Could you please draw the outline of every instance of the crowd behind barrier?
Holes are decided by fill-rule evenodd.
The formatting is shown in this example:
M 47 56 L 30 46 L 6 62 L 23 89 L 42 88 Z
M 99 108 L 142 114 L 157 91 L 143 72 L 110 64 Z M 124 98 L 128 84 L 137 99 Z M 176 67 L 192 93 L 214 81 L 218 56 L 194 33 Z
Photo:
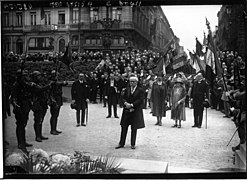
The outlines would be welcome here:
M 141 50 L 133 49 L 129 51 L 108 52 L 98 51 L 86 51 L 82 53 L 73 52 L 71 56 L 71 64 L 75 71 L 70 73 L 75 81 L 79 73 L 85 73 L 85 79 L 89 87 L 89 99 L 91 103 L 103 103 L 105 108 L 107 102 L 106 95 L 106 85 L 109 80 L 109 75 L 113 75 L 116 82 L 117 104 L 122 108 L 121 96 L 128 85 L 128 81 L 129 77 L 134 75 L 138 77 L 138 86 L 142 87 L 145 94 L 143 106 L 144 109 L 151 108 L 150 113 L 153 113 L 153 104 L 151 96 L 152 91 L 152 87 L 157 78 L 161 76 L 163 82 L 166 86 L 166 110 L 172 109 L 172 90 L 174 83 L 174 79 L 178 77 L 182 78 L 186 92 L 186 96 L 184 100 L 185 107 L 193 108 L 193 103 L 191 100 L 191 93 L 193 85 L 197 80 L 197 74 L 186 74 L 182 72 L 163 75 L 159 73 L 154 73 L 152 69 L 154 68 L 158 61 L 164 54 L 149 50 Z M 245 142 L 246 136 L 246 131 L 243 127 L 246 122 L 245 107 L 245 101 L 239 97 L 245 96 L 245 61 L 239 56 L 237 52 L 229 51 L 225 52 L 220 52 L 220 60 L 223 70 L 223 74 L 216 76 L 213 83 L 208 81 L 204 78 L 205 82 L 209 85 L 210 89 L 208 98 L 210 107 L 223 113 L 225 118 L 232 118 L 237 127 L 242 127 L 237 129 L 242 130 L 239 133 L 240 143 Z M 4 119 L 11 115 L 10 108 L 10 97 L 13 97 L 11 90 L 18 77 L 22 77 L 23 84 L 20 86 L 30 86 L 32 90 L 38 84 L 34 82 L 35 71 L 30 69 L 26 72 L 24 64 L 16 74 L 16 79 L 12 80 L 7 74 L 6 69 L 3 75 L 3 117 Z M 20 62 L 23 64 L 30 62 L 41 62 L 45 61 L 54 62 L 58 62 L 59 58 L 63 57 L 63 53 L 51 53 L 43 54 L 39 53 L 32 55 L 18 55 L 11 52 L 2 57 L 5 64 L 9 62 Z M 40 80 L 40 87 L 45 86 L 45 95 L 48 101 L 51 97 L 51 89 L 55 82 L 66 80 L 58 70 L 56 65 L 53 65 L 51 69 L 42 71 L 43 76 Z M 81 72 L 80 65 L 89 63 L 94 61 L 94 66 L 86 72 Z M 56 72 L 56 80 L 51 80 L 52 72 L 55 68 Z M 30 96 L 30 101 L 33 101 L 32 96 Z M 31 95 L 34 92 L 30 91 Z

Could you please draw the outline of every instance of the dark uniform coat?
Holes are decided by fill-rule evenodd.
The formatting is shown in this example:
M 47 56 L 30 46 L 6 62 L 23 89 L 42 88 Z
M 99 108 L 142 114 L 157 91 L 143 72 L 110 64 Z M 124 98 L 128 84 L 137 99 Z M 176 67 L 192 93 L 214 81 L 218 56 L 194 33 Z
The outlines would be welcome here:
M 152 87 L 151 96 L 151 100 L 153 103 L 153 116 L 165 117 L 166 115 L 166 104 L 165 104 L 167 93 L 167 89 L 166 84 L 159 85 L 157 84 L 159 83 L 155 82 Z
M 110 86 L 111 80 L 109 79 L 106 84 L 105 87 L 105 95 L 107 96 L 108 104 L 115 105 L 119 104 L 118 103 L 118 87 L 119 85 L 117 81 L 115 79 L 114 82 L 114 86 L 112 87 Z
M 137 129 L 144 128 L 145 126 L 142 108 L 143 108 L 144 93 L 142 88 L 138 87 L 137 86 L 133 94 L 131 94 L 131 90 L 129 85 L 125 90 L 123 94 L 123 103 L 127 102 L 134 105 L 133 106 L 134 111 L 132 112 L 125 108 L 124 107 L 121 120 L 120 125 L 123 126 L 131 125 L 132 130 L 133 129 Z
M 77 110 L 82 109 L 86 109 L 88 106 L 86 100 L 87 99 L 89 99 L 89 87 L 88 85 L 84 80 L 83 83 L 79 83 L 81 82 L 78 80 L 76 81 L 72 84 L 71 92 L 72 100 L 75 100 L 76 108 Z
M 192 87 L 191 96 L 192 99 L 193 97 L 193 105 L 194 109 L 199 109 L 203 110 L 204 109 L 203 104 L 203 103 L 205 100 L 206 97 L 208 100 L 208 85 L 203 79 L 199 84 L 196 80 L 194 83 Z

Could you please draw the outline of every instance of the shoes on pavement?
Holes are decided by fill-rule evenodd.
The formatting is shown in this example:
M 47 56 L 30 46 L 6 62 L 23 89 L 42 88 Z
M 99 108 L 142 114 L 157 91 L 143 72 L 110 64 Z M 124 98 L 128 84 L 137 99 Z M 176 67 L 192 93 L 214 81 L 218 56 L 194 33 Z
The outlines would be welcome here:
M 86 126 L 86 124 L 81 124 L 81 126 Z
M 181 128 L 181 125 L 176 126 L 179 128 Z
M 58 135 L 60 134 L 55 131 L 51 131 L 50 134 L 54 135 Z
M 41 139 L 44 140 L 48 140 L 48 137 L 41 136 Z
M 106 118 L 111 118 L 111 116 L 107 116 Z
M 115 118 L 120 118 L 117 116 L 115 116 Z
M 158 121 L 157 123 L 156 121 L 155 125 L 159 125 Z
M 198 126 L 198 128 L 201 128 L 201 126 Z
M 137 148 L 133 145 L 131 145 L 131 149 L 135 149 Z
M 197 127 L 199 126 L 193 125 L 192 128 Z
M 162 126 L 162 123 L 161 122 L 157 125 Z
M 125 146 L 123 145 L 118 145 L 118 146 L 114 148 L 116 149 L 123 148 Z
M 79 127 L 80 125 L 81 124 L 77 124 L 76 127 Z
M 178 126 L 177 124 L 176 124 L 170 127 L 174 128 Z
M 27 147 L 32 147 L 33 145 L 26 142 L 25 145 Z
M 38 142 L 42 142 L 42 139 L 40 137 L 36 137 L 36 139 L 34 139 Z
M 62 134 L 62 131 L 56 130 L 55 131 L 60 134 L 61 132 Z

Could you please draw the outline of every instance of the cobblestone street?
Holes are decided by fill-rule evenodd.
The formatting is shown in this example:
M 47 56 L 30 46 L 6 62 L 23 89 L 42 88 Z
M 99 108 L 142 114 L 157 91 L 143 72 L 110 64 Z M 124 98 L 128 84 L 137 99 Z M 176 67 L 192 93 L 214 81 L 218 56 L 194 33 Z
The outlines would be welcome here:
M 107 154 L 116 157 L 138 159 L 163 161 L 168 162 L 169 167 L 191 168 L 198 169 L 216 170 L 228 168 L 234 168 L 233 159 L 233 154 L 231 147 L 237 145 L 239 141 L 237 133 L 229 146 L 226 146 L 234 132 L 236 128 L 233 122 L 228 118 L 223 118 L 223 114 L 217 110 L 207 109 L 207 128 L 205 128 L 205 110 L 204 115 L 203 125 L 201 129 L 197 128 L 192 128 L 193 122 L 193 110 L 186 107 L 186 121 L 182 123 L 182 129 L 170 127 L 175 123 L 170 118 L 170 111 L 167 111 L 167 115 L 163 120 L 163 126 L 155 126 L 156 118 L 151 115 L 149 108 L 144 110 L 146 128 L 138 130 L 136 146 L 138 147 L 133 151 L 130 147 L 130 128 L 126 140 L 126 144 L 124 148 L 115 150 L 115 146 L 118 144 L 120 136 L 120 121 L 122 109 L 118 108 L 119 119 L 113 118 L 106 118 L 107 114 L 107 108 L 103 108 L 101 104 L 89 104 L 89 118 L 87 127 L 76 127 L 75 111 L 70 109 L 70 103 L 64 103 L 61 109 L 58 125 L 58 129 L 63 131 L 61 135 L 51 135 L 49 121 L 50 117 L 50 113 L 48 108 L 43 127 L 43 135 L 50 139 L 41 143 L 35 141 L 35 136 L 33 126 L 33 113 L 31 112 L 27 127 L 26 137 L 28 143 L 35 145 L 31 148 L 40 148 L 50 153 L 56 152 L 73 153 L 75 150 L 87 152 L 94 156 L 105 155 Z M 17 142 L 15 134 L 15 120 L 13 115 L 5 120 L 5 139 L 9 142 L 8 151 L 17 151 Z

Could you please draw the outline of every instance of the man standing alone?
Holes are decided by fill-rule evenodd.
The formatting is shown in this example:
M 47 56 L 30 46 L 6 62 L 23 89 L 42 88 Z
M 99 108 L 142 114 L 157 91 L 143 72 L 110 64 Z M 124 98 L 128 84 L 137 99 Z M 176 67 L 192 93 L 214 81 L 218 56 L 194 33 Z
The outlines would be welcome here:
M 198 73 L 195 80 L 194 84 L 193 84 L 191 93 L 193 102 L 194 114 L 194 125 L 191 127 L 196 127 L 201 128 L 203 116 L 203 112 L 204 108 L 203 103 L 204 101 L 208 101 L 208 84 L 207 84 L 204 79 L 203 81 L 203 77 L 202 73 Z
M 108 103 L 108 116 L 105 118 L 110 118 L 112 114 L 112 111 L 111 110 L 113 105 L 114 116 L 115 118 L 119 118 L 117 114 L 117 110 L 118 96 L 118 85 L 117 81 L 116 81 L 113 73 L 111 73 L 108 81 L 106 84 L 105 88 L 106 96 Z
M 143 89 L 137 86 L 138 82 L 138 78 L 134 76 L 131 76 L 129 80 L 130 85 L 126 88 L 123 94 L 123 102 L 124 106 L 121 121 L 120 123 L 121 127 L 121 135 L 119 145 L 115 148 L 118 149 L 124 147 L 127 134 L 129 125 L 131 125 L 131 148 L 135 150 L 136 137 L 137 133 L 137 129 L 144 128 L 145 126 L 142 108 L 143 108 L 144 94 Z
M 89 97 L 89 89 L 88 85 L 85 80 L 85 75 L 82 73 L 79 74 L 79 79 L 72 84 L 71 92 L 72 102 L 76 104 L 76 115 L 77 123 L 76 127 L 79 127 L 80 125 L 80 121 L 82 126 L 86 126 L 85 117 L 85 111 L 88 107 Z M 80 116 L 81 114 L 81 118 Z

